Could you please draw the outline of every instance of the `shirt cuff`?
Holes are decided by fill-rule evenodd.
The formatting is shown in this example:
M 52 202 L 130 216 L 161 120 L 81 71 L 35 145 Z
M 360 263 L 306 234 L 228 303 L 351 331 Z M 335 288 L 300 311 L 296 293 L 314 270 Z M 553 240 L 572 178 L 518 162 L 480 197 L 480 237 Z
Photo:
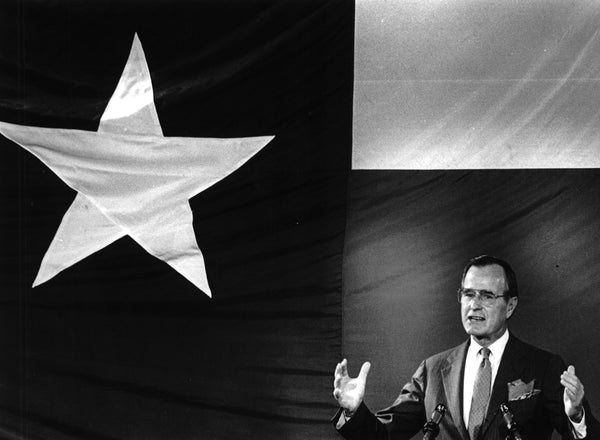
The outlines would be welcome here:
M 583 410 L 582 420 L 578 423 L 574 422 L 570 417 L 569 420 L 571 425 L 572 431 L 576 439 L 582 439 L 586 437 L 587 435 L 587 428 L 585 420 L 585 410 Z
M 350 420 L 350 417 L 347 416 L 345 410 L 342 409 L 340 416 L 336 424 L 336 429 L 341 429 L 341 427 L 345 425 L 346 422 Z
M 347 421 L 346 417 L 343 410 L 342 410 L 339 418 L 336 424 L 336 429 L 340 429 L 344 426 Z

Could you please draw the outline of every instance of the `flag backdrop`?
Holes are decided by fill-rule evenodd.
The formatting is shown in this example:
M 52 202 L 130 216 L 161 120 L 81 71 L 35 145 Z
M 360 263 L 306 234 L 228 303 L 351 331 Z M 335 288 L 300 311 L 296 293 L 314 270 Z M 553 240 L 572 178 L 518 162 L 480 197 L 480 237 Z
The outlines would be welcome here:
M 518 273 L 522 295 L 512 327 L 525 340 L 558 352 L 576 365 L 595 413 L 600 413 L 600 381 L 596 378 L 598 330 L 600 176 L 598 166 L 598 9 L 594 2 L 361 1 L 355 6 L 347 1 L 45 2 L 5 1 L 0 8 L 0 120 L 25 125 L 95 130 L 118 80 L 137 31 L 149 65 L 158 115 L 165 136 L 220 137 L 276 136 L 274 140 L 236 172 L 191 200 L 197 242 L 203 253 L 213 299 L 207 298 L 185 279 L 126 236 L 35 288 L 30 289 L 43 255 L 75 194 L 42 163 L 13 143 L 1 137 L 2 277 L 0 312 L 0 437 L 12 439 L 126 439 L 337 438 L 328 421 L 335 408 L 331 395 L 332 369 L 346 355 L 354 372 L 366 359 L 373 361 L 366 401 L 374 408 L 389 404 L 422 358 L 464 340 L 454 296 L 464 262 L 484 251 L 507 258 Z
M 344 258 L 344 353 L 354 374 L 365 359 L 373 362 L 365 399 L 373 409 L 390 404 L 424 357 L 459 344 L 465 339 L 456 298 L 462 270 L 469 258 L 486 253 L 506 258 L 517 272 L 521 296 L 510 326 L 521 339 L 558 353 L 575 365 L 596 416 L 600 413 L 599 343 L 600 283 L 600 92 L 600 5 L 594 1 L 569 2 L 564 0 L 484 1 L 467 0 L 390 2 L 373 0 L 356 2 L 356 17 L 353 152 Z
M 14 124 L 95 131 L 121 74 L 137 32 L 149 66 L 158 116 L 165 136 L 230 138 L 275 135 L 275 139 L 236 172 L 190 200 L 197 242 L 204 255 L 212 300 L 163 262 L 151 256 L 127 236 L 88 257 L 32 290 L 31 286 L 43 256 L 75 194 L 52 171 L 18 145 L 1 137 L 2 215 L 0 313 L 0 438 L 12 439 L 142 439 L 333 438 L 328 420 L 336 407 L 331 396 L 331 371 L 341 355 L 341 277 L 347 178 L 350 167 L 354 4 L 346 1 L 174 1 L 64 2 L 6 1 L 0 7 L 0 120 Z

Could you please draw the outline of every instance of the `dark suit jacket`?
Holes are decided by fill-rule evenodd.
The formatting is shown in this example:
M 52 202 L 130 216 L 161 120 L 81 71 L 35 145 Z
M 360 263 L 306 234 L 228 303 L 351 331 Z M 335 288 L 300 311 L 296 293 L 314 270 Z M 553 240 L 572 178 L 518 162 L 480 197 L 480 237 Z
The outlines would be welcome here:
M 549 440 L 554 428 L 566 439 L 573 438 L 568 419 L 564 412 L 563 395 L 564 389 L 560 383 L 560 375 L 567 368 L 560 357 L 522 342 L 511 334 L 502 357 L 494 383 L 486 418 L 478 436 L 483 440 L 505 440 L 507 430 L 499 408 L 501 403 L 506 403 L 521 428 L 521 433 L 525 440 Z M 447 411 L 440 424 L 439 440 L 470 440 L 463 418 L 462 392 L 465 361 L 469 340 L 459 346 L 431 357 L 422 362 L 409 383 L 405 385 L 397 399 L 392 406 L 373 415 L 363 402 L 355 414 L 339 431 L 345 437 L 352 440 L 381 439 L 408 440 L 421 430 L 438 404 L 445 404 Z M 519 379 L 526 383 L 534 380 L 534 388 L 541 391 L 526 399 L 509 401 L 508 384 Z M 598 436 L 598 424 L 592 415 L 588 405 L 584 401 L 588 440 Z M 341 409 L 333 419 L 335 425 L 341 414 Z

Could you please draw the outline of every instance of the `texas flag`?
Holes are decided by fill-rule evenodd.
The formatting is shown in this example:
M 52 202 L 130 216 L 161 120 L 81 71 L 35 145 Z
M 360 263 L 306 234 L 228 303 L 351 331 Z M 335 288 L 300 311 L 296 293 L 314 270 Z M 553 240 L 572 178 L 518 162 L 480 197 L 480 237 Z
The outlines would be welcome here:
M 600 113 L 596 104 L 600 95 L 600 11 L 594 2 L 538 1 L 506 2 L 448 1 L 318 0 L 54 2 L 19 0 L 0 4 L 0 148 L 2 221 L 0 307 L 0 437 L 10 439 L 338 439 L 329 421 L 337 407 L 331 395 L 333 369 L 342 357 L 348 357 L 352 375 L 366 359 L 373 363 L 366 396 L 372 409 L 389 404 L 423 358 L 464 340 L 455 294 L 464 262 L 484 252 L 507 258 L 518 274 L 522 298 L 510 328 L 527 341 L 559 353 L 576 365 L 595 413 L 600 413 L 597 342 L 600 277 Z

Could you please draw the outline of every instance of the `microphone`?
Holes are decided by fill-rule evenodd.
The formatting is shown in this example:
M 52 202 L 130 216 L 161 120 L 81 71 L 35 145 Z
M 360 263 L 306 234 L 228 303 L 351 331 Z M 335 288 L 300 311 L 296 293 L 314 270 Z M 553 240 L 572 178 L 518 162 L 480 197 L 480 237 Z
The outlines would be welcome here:
M 520 433 L 518 424 L 516 422 L 512 413 L 506 405 L 503 402 L 500 406 L 500 409 L 503 415 L 503 418 L 508 430 L 507 440 L 524 440 Z
M 431 420 L 424 425 L 423 430 L 424 435 L 423 440 L 434 440 L 439 433 L 439 424 L 444 416 L 446 411 L 446 407 L 442 404 L 438 404 L 432 413 Z

